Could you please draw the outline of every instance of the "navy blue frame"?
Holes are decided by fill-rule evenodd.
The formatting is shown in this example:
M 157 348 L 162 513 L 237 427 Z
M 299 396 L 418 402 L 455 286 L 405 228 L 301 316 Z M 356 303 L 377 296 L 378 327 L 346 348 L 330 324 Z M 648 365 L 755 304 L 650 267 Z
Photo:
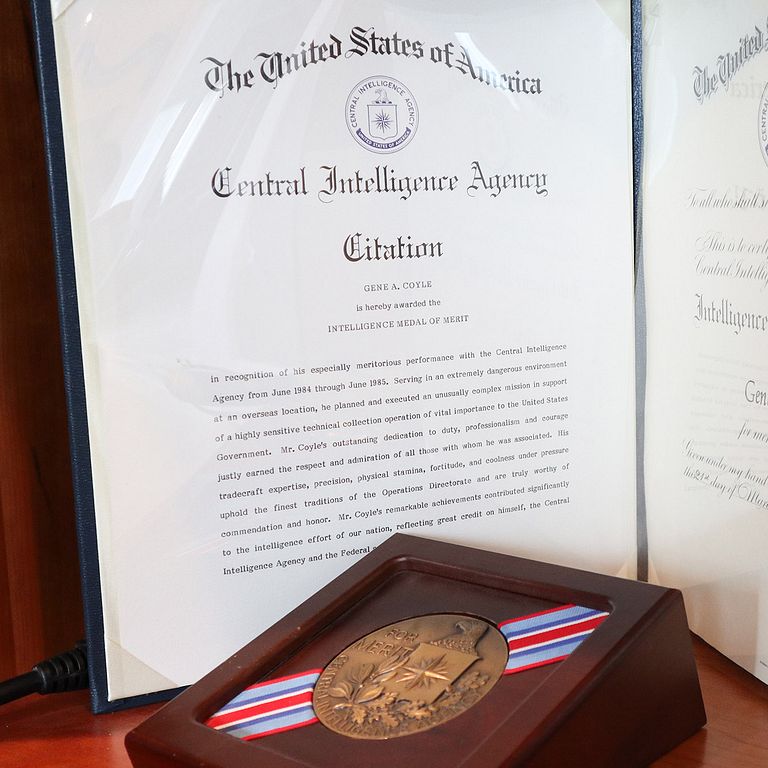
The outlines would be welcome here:
M 42 118 L 55 256 L 60 328 L 67 405 L 78 545 L 88 658 L 91 704 L 94 713 L 103 713 L 170 699 L 183 688 L 109 701 L 107 687 L 105 643 L 95 516 L 91 458 L 72 235 L 54 35 L 50 0 L 31 0 Z

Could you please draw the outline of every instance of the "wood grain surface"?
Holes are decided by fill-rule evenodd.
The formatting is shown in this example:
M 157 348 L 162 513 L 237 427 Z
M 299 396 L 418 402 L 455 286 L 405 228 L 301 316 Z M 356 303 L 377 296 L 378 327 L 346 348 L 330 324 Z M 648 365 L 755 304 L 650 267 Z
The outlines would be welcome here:
M 35 663 L 74 644 L 83 634 L 63 380 L 60 352 L 53 257 L 41 126 L 28 10 L 26 0 L 0 0 L 0 273 L 0 679 L 27 670 Z
M 46 697 L 35 696 L 0 708 L 0 766 L 6 768 L 130 768 L 130 762 L 123 746 L 124 735 L 158 709 L 157 705 L 108 715 L 92 716 L 88 709 L 88 699 L 85 691 Z M 694 640 L 695 653 L 709 719 L 707 727 L 653 764 L 653 768 L 765 768 L 768 764 L 768 688 L 699 640 Z
M 716 768 L 766 768 L 768 764 L 768 687 L 700 640 L 696 640 L 694 648 L 708 719 L 707 727 L 653 766 L 668 768 L 694 768 L 701 766 Z

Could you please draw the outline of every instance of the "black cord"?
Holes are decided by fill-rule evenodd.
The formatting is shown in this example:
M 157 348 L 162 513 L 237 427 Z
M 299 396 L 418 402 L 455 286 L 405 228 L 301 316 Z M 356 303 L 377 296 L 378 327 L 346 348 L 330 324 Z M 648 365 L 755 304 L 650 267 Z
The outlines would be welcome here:
M 0 683 L 0 705 L 33 693 L 48 694 L 82 689 L 88 686 L 86 642 L 81 640 L 72 650 L 52 657 L 35 665 L 32 671 Z

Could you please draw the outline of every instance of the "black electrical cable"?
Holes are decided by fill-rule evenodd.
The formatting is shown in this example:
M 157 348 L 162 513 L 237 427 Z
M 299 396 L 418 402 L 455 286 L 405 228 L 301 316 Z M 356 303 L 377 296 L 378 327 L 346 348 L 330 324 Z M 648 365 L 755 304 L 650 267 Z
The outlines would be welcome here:
M 86 688 L 88 684 L 86 641 L 81 641 L 71 650 L 52 657 L 39 663 L 29 672 L 0 683 L 0 705 L 33 693 L 45 694 L 63 692 Z

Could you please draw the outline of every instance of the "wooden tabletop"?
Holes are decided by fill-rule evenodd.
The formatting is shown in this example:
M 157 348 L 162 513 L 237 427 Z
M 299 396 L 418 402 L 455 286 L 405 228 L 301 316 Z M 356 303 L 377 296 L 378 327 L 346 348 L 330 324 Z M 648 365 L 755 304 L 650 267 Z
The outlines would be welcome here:
M 107 715 L 93 716 L 88 709 L 88 698 L 85 691 L 46 697 L 35 696 L 0 708 L 0 765 L 4 768 L 131 768 L 123 743 L 125 734 L 157 709 L 157 705 Z M 768 688 L 699 640 L 694 640 L 694 648 L 709 722 L 707 727 L 654 764 L 652 768 L 766 768 L 768 764 Z

